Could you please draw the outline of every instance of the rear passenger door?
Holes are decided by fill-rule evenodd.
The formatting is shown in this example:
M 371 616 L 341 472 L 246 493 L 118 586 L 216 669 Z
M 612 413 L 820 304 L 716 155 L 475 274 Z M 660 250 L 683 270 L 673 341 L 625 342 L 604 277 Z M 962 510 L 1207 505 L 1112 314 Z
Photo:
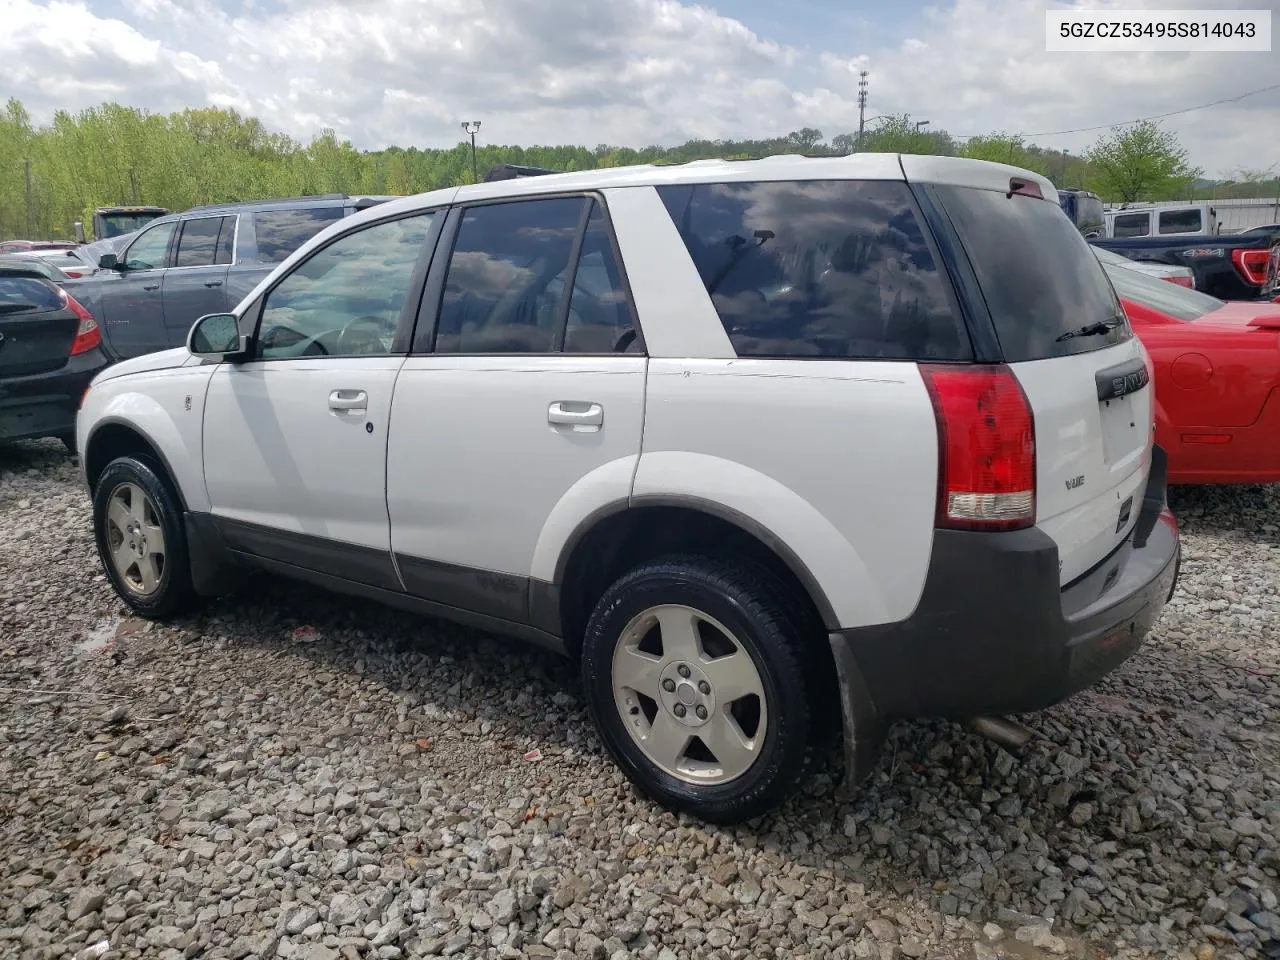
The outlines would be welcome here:
M 233 215 L 185 219 L 180 226 L 173 266 L 165 271 L 163 282 L 164 316 L 170 346 L 184 345 L 190 327 L 200 317 L 210 313 L 223 312 L 229 308 L 226 289 L 228 270 L 233 258 L 234 238 L 237 217 Z
M 394 555 L 407 591 L 420 597 L 517 622 L 528 622 L 528 582 L 536 542 L 558 503 L 587 489 L 598 500 L 626 499 L 640 450 L 647 360 L 603 202 L 590 196 L 559 197 L 455 207 L 445 228 L 426 289 L 412 353 L 401 370 L 393 397 L 388 454 L 387 494 Z

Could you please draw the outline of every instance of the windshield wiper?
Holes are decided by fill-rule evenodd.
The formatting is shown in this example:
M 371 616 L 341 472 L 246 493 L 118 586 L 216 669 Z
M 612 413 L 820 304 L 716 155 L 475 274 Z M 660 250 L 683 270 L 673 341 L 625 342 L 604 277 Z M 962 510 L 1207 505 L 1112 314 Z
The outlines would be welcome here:
M 1107 321 L 1102 321 L 1062 334 L 1056 338 L 1054 342 L 1062 342 L 1076 337 L 1105 335 L 1121 325 L 1121 320 L 1113 318 Z

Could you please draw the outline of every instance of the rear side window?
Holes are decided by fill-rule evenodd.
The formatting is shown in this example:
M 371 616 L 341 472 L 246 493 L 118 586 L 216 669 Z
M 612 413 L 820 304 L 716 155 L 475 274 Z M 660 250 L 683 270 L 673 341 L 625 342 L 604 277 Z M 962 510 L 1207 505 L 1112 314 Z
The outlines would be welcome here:
M 968 335 L 918 215 L 915 202 L 906 183 L 874 181 L 785 181 L 678 185 L 657 188 L 695 264 L 737 354 L 745 357 L 964 360 L 973 356 Z
M 1089 352 L 1124 341 L 1132 336 L 1110 283 L 1087 242 L 1053 203 L 1029 197 L 967 187 L 939 186 L 936 192 L 952 223 L 975 272 L 1007 362 L 1022 362 Z M 1072 335 L 1079 330 L 1102 323 L 1111 326 L 1106 334 Z
M 253 213 L 259 262 L 274 263 L 283 261 L 309 239 L 327 226 L 343 218 L 343 208 L 310 208 L 289 210 L 261 211 Z
M 1159 234 L 1177 234 L 1202 232 L 1202 224 L 1201 211 L 1197 209 L 1188 209 L 1184 210 L 1166 211 L 1159 212 Z
M 450 261 L 441 304 L 435 346 L 436 353 L 501 354 L 544 353 L 554 351 L 559 309 L 572 253 L 589 200 L 580 196 L 494 204 L 467 209 L 460 225 Z
M 207 266 L 230 262 L 229 256 L 233 219 L 228 217 L 208 217 L 188 220 L 184 222 L 178 245 L 175 266 L 179 267 L 198 266 Z M 222 235 L 225 231 L 227 238 L 226 251 L 228 255 L 225 260 L 218 257 L 222 248 Z
M 1136 214 L 1116 214 L 1113 223 L 1113 238 L 1129 238 L 1146 236 L 1150 234 L 1150 214 L 1145 212 Z
M 0 275 L 0 315 L 17 313 L 57 311 L 63 308 L 63 300 L 58 290 L 48 283 L 35 278 Z

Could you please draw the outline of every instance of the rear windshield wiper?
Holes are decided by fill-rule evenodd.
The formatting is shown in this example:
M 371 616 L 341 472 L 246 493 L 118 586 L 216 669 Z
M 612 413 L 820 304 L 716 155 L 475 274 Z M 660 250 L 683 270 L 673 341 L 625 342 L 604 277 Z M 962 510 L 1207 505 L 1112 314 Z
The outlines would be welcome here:
M 1105 335 L 1121 325 L 1121 320 L 1115 318 L 1105 321 L 1101 321 L 1063 334 L 1055 338 L 1055 342 L 1062 342 L 1077 337 Z

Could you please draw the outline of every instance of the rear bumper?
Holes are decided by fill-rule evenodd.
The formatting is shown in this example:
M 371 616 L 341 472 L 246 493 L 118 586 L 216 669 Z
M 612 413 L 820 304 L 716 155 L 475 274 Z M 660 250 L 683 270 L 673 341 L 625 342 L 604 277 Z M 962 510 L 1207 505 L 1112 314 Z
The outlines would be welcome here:
M 959 718 L 1034 711 L 1048 707 L 1095 683 L 1136 651 L 1175 589 L 1180 557 L 1178 527 L 1166 504 L 1167 460 L 1157 446 L 1137 523 L 1129 537 L 1103 562 L 1064 589 L 1059 586 L 1057 547 L 1047 535 L 1036 529 L 1008 533 L 936 532 L 926 584 L 917 610 L 904 622 L 831 633 L 829 637 L 841 682 L 847 745 L 854 747 L 893 719 L 928 716 Z
M 95 349 L 70 358 L 64 366 L 55 371 L 23 377 L 0 378 L 0 440 L 18 440 L 75 433 L 77 412 L 82 395 L 95 375 L 109 363 L 99 349 Z

